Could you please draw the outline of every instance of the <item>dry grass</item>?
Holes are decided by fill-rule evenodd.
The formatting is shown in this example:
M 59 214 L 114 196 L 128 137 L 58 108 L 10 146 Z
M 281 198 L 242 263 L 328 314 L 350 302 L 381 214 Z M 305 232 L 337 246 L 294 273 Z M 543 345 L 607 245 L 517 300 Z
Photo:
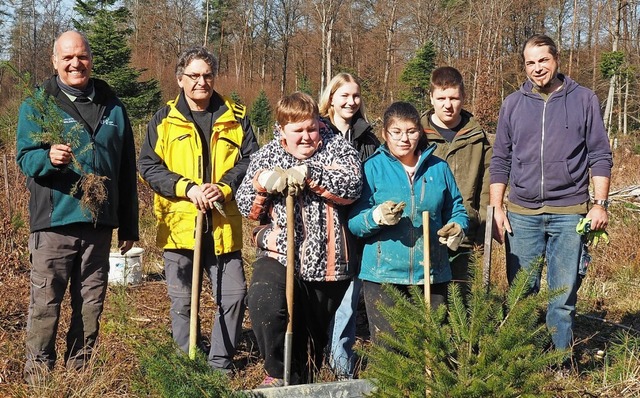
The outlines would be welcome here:
M 29 268 L 27 246 L 27 193 L 23 178 L 13 163 L 14 155 L 8 153 L 8 183 L 12 187 L 0 196 L 0 235 L 4 236 L 0 244 L 0 351 L 0 396 L 31 397 L 107 397 L 150 396 L 140 373 L 133 342 L 155 345 L 170 338 L 169 301 L 161 274 L 161 251 L 155 247 L 155 224 L 152 213 L 152 194 L 147 186 L 140 184 L 141 239 L 139 245 L 145 249 L 144 261 L 146 273 L 152 276 L 142 284 L 121 289 L 110 287 L 103 317 L 98 352 L 88 369 L 82 372 L 69 372 L 59 363 L 48 381 L 28 390 L 21 380 L 29 289 Z M 606 362 L 596 358 L 596 351 L 602 349 L 608 354 L 620 325 L 640 331 L 640 302 L 637 298 L 640 285 L 640 260 L 638 256 L 640 244 L 640 214 L 621 202 L 614 202 L 609 230 L 612 244 L 597 247 L 589 273 L 580 291 L 576 332 L 579 369 L 566 379 L 556 382 L 559 396 L 602 396 L 631 397 L 640 395 L 638 351 L 627 356 L 626 374 L 618 373 L 612 378 Z M 263 379 L 264 372 L 249 320 L 245 314 L 239 351 L 234 361 L 239 371 L 229 380 L 229 386 L 237 390 L 253 388 Z M 640 156 L 622 148 L 616 152 L 612 190 L 640 183 Z M 503 247 L 494 245 L 491 282 L 506 290 Z M 209 334 L 215 305 L 206 283 L 201 308 L 204 335 Z M 63 307 L 57 346 L 60 358 L 64 349 L 64 336 L 69 324 L 69 305 L 67 297 Z M 244 226 L 245 238 L 244 260 L 248 279 L 251 273 L 250 265 L 254 257 L 250 242 L 252 223 L 246 222 Z M 320 372 L 322 380 L 333 381 L 333 376 L 325 368 Z M 367 345 L 367 340 L 359 339 L 358 346 Z

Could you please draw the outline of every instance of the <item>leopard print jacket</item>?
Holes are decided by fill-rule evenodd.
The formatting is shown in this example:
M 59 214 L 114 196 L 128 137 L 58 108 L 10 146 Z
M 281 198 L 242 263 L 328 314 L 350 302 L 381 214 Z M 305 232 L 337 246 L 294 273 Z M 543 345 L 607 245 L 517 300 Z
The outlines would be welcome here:
M 308 159 L 301 161 L 286 152 L 279 138 L 275 138 L 251 156 L 251 161 L 246 174 L 236 194 L 236 199 L 240 212 L 248 218 L 261 221 L 261 225 L 254 230 L 253 239 L 259 254 L 273 257 L 286 266 L 287 241 L 286 198 L 283 194 L 268 194 L 258 182 L 258 177 L 262 171 L 280 167 L 284 169 L 303 163 L 307 165 L 309 172 L 306 187 L 295 199 L 295 268 L 297 276 L 306 281 L 337 281 L 352 278 L 357 268 L 357 257 L 353 240 L 348 238 L 348 206 L 360 197 L 362 185 L 361 163 L 357 151 L 341 136 L 321 125 L 321 143 L 319 149 Z

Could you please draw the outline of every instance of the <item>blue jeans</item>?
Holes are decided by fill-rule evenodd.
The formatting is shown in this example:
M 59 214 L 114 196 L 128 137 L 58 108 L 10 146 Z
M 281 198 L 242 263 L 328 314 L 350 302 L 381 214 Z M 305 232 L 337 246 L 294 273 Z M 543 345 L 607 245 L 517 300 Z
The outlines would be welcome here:
M 556 214 L 524 215 L 509 212 L 508 217 L 513 233 L 506 236 L 507 264 L 507 274 L 510 285 L 514 279 L 517 272 L 522 268 L 527 269 L 539 259 L 545 258 L 547 266 L 547 283 L 550 290 L 562 290 L 560 295 L 556 297 L 548 303 L 546 323 L 551 333 L 553 344 L 558 349 L 565 349 L 570 347 L 572 343 L 572 332 L 576 309 L 577 293 L 580 283 L 579 270 L 583 247 L 582 236 L 576 233 L 576 226 L 583 215 L 577 214 L 560 215 Z M 531 289 L 533 293 L 539 292 L 540 287 L 541 271 L 531 279 Z
M 355 342 L 357 309 L 362 285 L 362 280 L 354 276 L 335 314 L 329 327 L 329 334 L 328 355 L 329 365 L 338 376 L 352 379 L 354 374 L 356 358 L 353 349 Z

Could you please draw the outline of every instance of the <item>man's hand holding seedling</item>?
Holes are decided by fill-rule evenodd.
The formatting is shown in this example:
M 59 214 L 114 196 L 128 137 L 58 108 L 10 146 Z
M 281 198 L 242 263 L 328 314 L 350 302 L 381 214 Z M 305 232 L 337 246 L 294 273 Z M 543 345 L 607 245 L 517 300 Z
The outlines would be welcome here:
M 57 166 L 61 166 L 66 165 L 70 163 L 72 159 L 72 150 L 70 146 L 66 144 L 55 144 L 50 146 L 49 157 L 52 165 Z

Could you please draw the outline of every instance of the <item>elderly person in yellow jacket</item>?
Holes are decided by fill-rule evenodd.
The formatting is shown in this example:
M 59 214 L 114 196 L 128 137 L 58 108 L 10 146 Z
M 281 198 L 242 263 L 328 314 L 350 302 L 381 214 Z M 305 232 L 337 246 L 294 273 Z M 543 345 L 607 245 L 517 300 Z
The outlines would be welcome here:
M 190 302 L 196 218 L 198 210 L 206 214 L 205 226 L 202 237 L 202 268 L 210 278 L 217 307 L 211 335 L 208 362 L 212 368 L 227 373 L 233 370 L 232 361 L 241 327 L 245 306 L 246 282 L 241 259 L 242 237 L 242 222 L 235 200 L 235 193 L 244 176 L 249 163 L 249 155 L 259 149 L 244 107 L 221 95 L 213 89 L 218 60 L 202 46 L 185 50 L 180 56 L 176 68 L 176 76 L 180 91 L 178 97 L 159 110 L 149 122 L 146 137 L 142 146 L 138 164 L 140 174 L 155 192 L 154 209 L 158 224 L 157 244 L 164 249 L 164 261 L 168 292 L 171 302 L 171 317 L 173 338 L 181 349 L 187 353 L 189 344 Z

